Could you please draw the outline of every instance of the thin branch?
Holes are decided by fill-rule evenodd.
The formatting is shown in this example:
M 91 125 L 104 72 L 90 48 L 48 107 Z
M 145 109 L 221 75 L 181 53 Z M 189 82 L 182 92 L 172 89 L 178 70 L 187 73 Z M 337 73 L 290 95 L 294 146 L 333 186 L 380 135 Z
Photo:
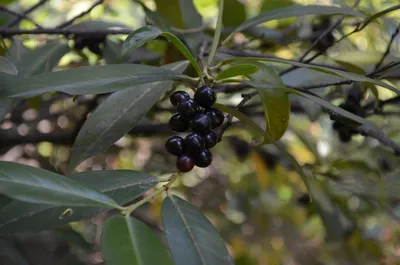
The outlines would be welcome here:
M 20 17 L 18 17 L 8 23 L 2 28 L 0 29 L 6 28 L 10 28 L 17 24 L 30 13 L 47 2 L 47 0 L 42 0 L 28 9 L 21 14 L 22 18 Z
M 73 24 L 74 21 L 88 14 L 97 6 L 103 3 L 105 1 L 103 0 L 98 0 L 92 4 L 88 10 L 82 12 L 76 16 L 69 20 L 63 23 L 56 27 L 56 28 L 61 29 L 66 27 L 72 24 Z
M 385 52 L 378 63 L 375 66 L 374 70 L 380 69 L 379 68 L 382 64 L 387 56 L 390 52 L 391 46 L 394 40 L 399 33 L 400 31 L 400 24 L 399 24 L 396 29 L 394 33 L 391 36 L 391 38 L 388 44 Z
M 130 29 L 97 29 L 93 30 L 83 29 L 66 29 L 48 28 L 28 30 L 20 29 L 6 29 L 0 28 L 0 36 L 6 36 L 4 37 L 19 35 L 27 34 L 32 35 L 44 34 L 53 35 L 86 35 L 84 36 L 91 35 L 108 35 L 125 34 L 129 34 L 134 31 Z
M 22 20 L 22 19 L 26 19 L 26 20 L 31 22 L 32 23 L 37 27 L 40 28 L 44 28 L 42 27 L 34 21 L 25 15 L 20 14 L 9 9 L 3 6 L 0 6 L 0 11 L 3 11 L 17 17 L 18 18 Z

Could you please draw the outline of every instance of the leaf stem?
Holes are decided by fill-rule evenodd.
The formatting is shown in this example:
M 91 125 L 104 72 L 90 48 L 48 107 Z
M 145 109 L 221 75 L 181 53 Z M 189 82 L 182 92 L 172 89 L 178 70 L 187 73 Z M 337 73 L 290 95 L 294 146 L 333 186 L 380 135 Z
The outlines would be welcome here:
M 213 40 L 212 45 L 208 59 L 208 65 L 211 66 L 216 52 L 217 47 L 219 43 L 221 33 L 222 25 L 222 18 L 223 12 L 224 0 L 220 0 L 219 3 L 219 13 L 218 15 L 216 28 Z

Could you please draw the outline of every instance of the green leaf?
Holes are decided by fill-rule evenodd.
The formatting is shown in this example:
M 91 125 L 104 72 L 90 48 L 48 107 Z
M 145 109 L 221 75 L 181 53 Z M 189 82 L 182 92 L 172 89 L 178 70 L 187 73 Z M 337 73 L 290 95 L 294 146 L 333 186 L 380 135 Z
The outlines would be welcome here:
M 247 75 L 252 74 L 258 71 L 259 68 L 256 66 L 252 64 L 238 64 L 240 65 L 235 65 L 227 69 L 226 69 L 220 73 L 215 77 L 215 80 L 219 80 L 229 78 L 243 75 Z
M 264 110 L 266 125 L 266 129 L 273 138 L 275 140 L 279 140 L 283 135 L 286 131 L 289 123 L 290 113 L 290 103 L 288 93 L 277 89 L 268 89 L 258 88 L 258 90 Z M 275 70 L 275 69 L 267 65 L 258 62 L 257 66 L 261 69 L 256 73 L 251 75 L 250 78 L 255 81 L 260 82 L 271 83 L 272 85 L 281 86 L 284 84 Z
M 173 265 L 171 258 L 166 247 L 161 241 L 158 235 L 153 232 L 150 228 L 140 221 L 134 218 L 127 216 L 114 216 L 107 219 L 103 226 L 101 240 L 101 248 L 106 265 L 159 265 L 157 264 Z
M 5 58 L 0 56 L 0 72 L 7 73 L 7 74 L 16 75 L 18 74 L 18 70 L 17 69 L 12 62 Z
M 169 196 L 164 199 L 162 210 L 162 217 L 165 233 L 170 251 L 175 265 L 193 265 L 197 264 L 206 265 L 222 265 L 226 264 L 233 265 L 233 261 L 226 248 L 225 243 L 213 226 L 203 214 L 190 204 L 176 196 Z
M 6 261 L 10 261 L 12 265 L 29 265 L 29 263 L 21 252 L 18 248 L 16 244 L 10 239 L 4 237 L 0 237 L 0 259 L 2 262 L 2 264 L 11 264 Z M 6 260 L 4 260 L 4 257 L 6 257 Z
M 233 108 L 217 103 L 216 103 L 212 106 L 237 118 L 242 122 L 249 127 L 256 138 L 264 138 L 264 130 L 247 116 L 241 112 Z
M 109 207 L 88 207 L 66 206 L 55 206 L 44 204 L 33 204 L 15 200 L 12 200 L 0 205 L 0 234 L 8 234 L 19 233 L 36 232 L 62 226 L 67 223 L 78 221 L 95 216 L 100 213 L 113 208 Z M 158 178 L 143 172 L 128 170 L 114 170 L 112 171 L 106 170 L 104 171 L 89 171 L 71 175 L 70 178 L 92 188 L 96 189 L 115 200 L 118 204 L 123 205 L 135 199 L 154 186 L 159 182 Z
M 143 27 L 137 30 L 131 34 L 127 37 L 123 44 L 121 55 L 122 57 L 129 53 L 135 49 L 143 45 L 147 42 L 156 38 L 162 33 L 159 28 L 149 26 L 147 27 Z
M 75 140 L 68 169 L 71 171 L 82 161 L 100 152 L 104 151 L 115 142 L 131 130 L 145 115 L 165 91 L 172 85 L 172 81 L 160 81 L 149 84 L 137 85 L 121 91 L 116 92 L 107 98 L 88 118 L 80 130 Z M 178 73 L 182 73 L 189 63 L 186 61 L 182 61 L 164 66 L 164 68 L 174 71 Z
M 54 91 L 58 91 L 73 95 L 94 94 L 101 94 L 121 90 L 132 87 L 133 85 L 149 83 L 167 80 L 184 80 L 188 78 L 186 75 L 180 74 L 158 67 L 135 64 L 121 64 L 119 65 L 113 65 L 95 66 L 81 67 L 62 71 L 47 73 L 26 78 L 8 85 L 2 90 L 0 90 L 0 97 L 32 97 L 47 92 Z
M 188 49 L 182 42 L 181 40 L 174 35 L 168 32 L 161 32 L 158 28 L 152 27 L 145 27 L 140 29 L 129 35 L 124 43 L 123 48 L 122 56 L 130 52 L 144 44 L 144 43 L 157 37 L 161 35 L 170 41 L 184 56 L 188 59 L 195 69 L 199 77 L 202 77 L 202 73 L 194 57 Z M 158 79 L 154 81 L 159 81 Z
M 117 203 L 109 197 L 101 193 L 96 190 L 81 184 L 78 182 L 64 176 L 42 169 L 11 162 L 0 162 L 0 193 L 15 199 L 32 203 L 38 203 L 54 205 L 87 206 L 120 207 Z
M 63 56 L 70 51 L 70 49 L 67 44 L 56 42 L 58 41 L 49 41 L 46 45 L 25 53 L 21 59 L 16 62 L 16 64 L 21 73 L 17 76 L 28 77 L 34 75 L 41 74 L 45 72 L 50 72 L 58 63 Z
M 299 17 L 309 15 L 323 15 L 344 14 L 363 17 L 364 15 L 358 12 L 354 11 L 349 8 L 342 8 L 333 6 L 317 5 L 310 5 L 306 6 L 298 5 L 292 5 L 294 6 L 283 7 L 274 9 L 264 12 L 257 16 L 247 20 L 234 30 L 223 42 L 223 44 L 227 42 L 232 36 L 235 33 L 257 25 L 268 21 L 287 18 L 294 17 Z
M 363 75 L 365 74 L 365 70 L 362 68 L 352 63 L 346 62 L 347 61 L 337 60 L 338 59 L 334 60 L 334 61 L 347 70 L 354 73 L 358 74 Z
M 201 27 L 202 23 L 202 18 L 196 9 L 193 3 L 193 0 L 171 0 L 167 1 L 163 0 L 155 0 L 157 7 L 157 11 L 169 22 L 175 27 L 183 29 L 184 28 L 188 29 Z
M 329 74 L 345 78 L 354 81 L 370 83 L 380 86 L 384 87 L 394 92 L 400 96 L 400 90 L 392 86 L 381 81 L 377 80 L 361 75 L 340 70 L 325 67 L 321 66 L 311 65 L 289 60 L 274 58 L 269 58 L 247 57 L 248 58 L 242 57 L 244 58 L 236 58 L 224 61 L 223 64 L 238 62 L 242 61 L 246 62 L 253 61 L 267 61 L 288 64 L 299 67 L 303 68 L 307 68 L 313 70 Z
M 246 21 L 246 10 L 244 4 L 237 0 L 225 0 L 223 8 L 224 10 L 222 17 L 222 23 L 224 27 L 232 27 L 240 25 L 245 19 Z
M 212 44 L 208 58 L 208 66 L 210 66 L 212 65 L 216 50 L 218 46 L 220 38 L 222 27 L 222 20 L 224 5 L 224 0 L 219 0 L 219 10 L 217 19 L 217 23 L 216 28 L 213 39 Z

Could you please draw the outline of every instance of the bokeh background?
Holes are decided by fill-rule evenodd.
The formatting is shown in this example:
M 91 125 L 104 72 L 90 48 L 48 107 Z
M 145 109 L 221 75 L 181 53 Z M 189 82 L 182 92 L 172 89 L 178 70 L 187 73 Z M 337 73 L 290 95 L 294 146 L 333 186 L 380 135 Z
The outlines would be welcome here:
M 354 137 L 350 143 L 342 143 L 333 129 L 329 115 L 317 105 L 293 97 L 289 128 L 282 139 L 283 143 L 305 169 L 319 180 L 315 185 L 332 207 L 332 214 L 339 216 L 340 224 L 330 224 L 330 220 L 321 218 L 320 212 L 311 204 L 303 182 L 288 160 L 272 146 L 252 147 L 252 135 L 239 123 L 227 131 L 222 142 L 215 147 L 213 165 L 206 169 L 196 168 L 175 183 L 172 191 L 186 198 L 205 214 L 225 239 L 237 265 L 324 264 L 344 265 L 349 264 L 400 264 L 400 189 L 399 160 L 390 149 L 384 148 L 375 141 L 359 135 Z M 104 98 L 89 96 L 76 98 L 58 94 L 48 94 L 29 99 L 17 105 L 0 124 L 0 160 L 17 162 L 35 166 L 65 174 L 73 140 L 86 115 Z M 111 169 L 131 169 L 148 172 L 161 177 L 169 176 L 175 169 L 175 160 L 164 149 L 164 141 L 173 134 L 166 125 L 172 110 L 169 102 L 163 97 L 131 133 L 121 139 L 106 152 L 83 162 L 76 171 Z M 106 217 L 116 213 L 108 212 L 87 220 L 70 224 L 58 229 L 39 233 L 18 235 L 18 242 L 13 246 L 21 251 L 30 264 L 102 264 L 99 242 L 101 227 Z M 258 36 L 240 35 L 236 37 L 237 45 L 242 48 L 290 59 L 297 59 L 310 45 L 313 25 L 321 19 L 316 16 L 267 22 L 263 25 Z M 352 63 L 368 71 L 379 61 L 392 34 L 400 21 L 400 10 L 392 12 L 328 50 L 327 56 L 322 56 L 318 62 L 331 63 L 335 60 Z M 109 0 L 94 9 L 78 22 L 103 20 L 136 29 L 147 24 L 142 6 L 130 0 Z M 30 18 L 44 27 L 53 27 L 89 8 L 93 1 L 75 0 L 51 0 L 30 14 Z M 354 1 L 339 1 L 243 0 L 244 10 L 225 14 L 226 20 L 254 16 L 266 10 L 294 4 L 321 4 L 352 5 Z M 173 52 L 165 42 L 154 39 L 138 51 L 131 54 L 131 62 L 158 65 L 166 63 Z M 386 114 L 375 114 L 370 107 L 367 117 L 375 122 L 395 141 L 400 141 L 400 105 L 393 104 L 384 107 Z M 62 57 L 55 70 L 112 62 L 113 57 L 104 58 L 86 49 L 81 52 L 72 50 Z M 301 68 L 283 77 L 291 85 L 299 85 L 326 82 L 334 77 Z M 135 214 L 158 231 L 162 228 L 160 218 L 162 196 L 139 209 Z M 24 35 L 16 38 L 22 55 L 60 38 L 56 36 Z M 212 33 L 218 9 L 216 0 L 194 0 L 195 5 L 204 19 L 208 31 Z M 394 0 L 362 0 L 357 9 L 369 15 L 400 3 Z M 314 91 L 335 104 L 340 104 L 353 86 L 337 86 Z M 0 4 L 17 12 L 22 12 L 37 2 L 32 0 L 0 0 Z M 256 97 L 243 110 L 257 122 L 264 125 L 262 108 Z M 219 102 L 234 106 L 241 100 L 240 93 L 219 93 Z M 348 18 L 334 34 L 337 39 L 351 31 L 359 20 Z M 389 82 L 399 86 L 400 70 L 399 66 L 387 73 Z M 389 59 L 398 61 L 400 38 L 395 38 Z M 0 27 L 13 17 L 0 10 Z M 373 104 L 374 96 L 369 90 L 364 96 L 364 105 Z M 381 89 L 378 96 L 382 100 L 393 98 L 394 94 Z M 33 29 L 35 25 L 23 19 L 18 26 L 22 29 Z M 11 41 L 3 40 L 5 45 L 0 45 L 0 55 L 6 54 Z M 144 5 L 153 10 L 157 7 L 152 0 L 144 0 Z M 107 39 L 117 43 L 125 36 L 111 36 Z M 0 241 L 0 253 L 12 250 Z M 382 191 L 377 189 L 377 183 L 384 183 Z

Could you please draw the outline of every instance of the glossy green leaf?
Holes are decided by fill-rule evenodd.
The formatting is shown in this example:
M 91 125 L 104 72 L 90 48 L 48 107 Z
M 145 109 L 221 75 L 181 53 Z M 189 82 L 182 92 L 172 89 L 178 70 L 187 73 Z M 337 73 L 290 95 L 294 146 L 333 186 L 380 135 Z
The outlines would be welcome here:
M 204 265 L 234 265 L 233 261 L 226 248 L 225 243 L 216 230 L 206 217 L 193 206 L 177 196 L 169 196 L 164 199 L 162 210 L 162 215 L 163 225 L 169 248 L 175 265 L 195 265 L 199 264 Z
M 137 85 L 121 91 L 116 92 L 107 98 L 88 118 L 80 130 L 75 140 L 68 169 L 71 171 L 82 161 L 100 152 L 104 151 L 133 128 L 144 116 L 166 90 L 172 85 L 172 81 L 160 81 L 149 84 Z M 183 61 L 164 66 L 165 69 L 171 70 L 177 73 L 182 73 L 188 65 L 188 61 Z
M 240 65 L 235 65 L 231 67 L 224 70 L 215 77 L 215 80 L 219 80 L 234 77 L 244 75 L 249 75 L 254 73 L 258 71 L 259 68 L 256 66 L 252 64 L 238 64 Z
M 166 246 L 161 241 L 158 235 L 143 223 L 132 217 L 114 216 L 106 220 L 103 226 L 101 240 L 101 248 L 106 265 L 141 265 L 154 264 L 173 265 L 172 261 Z
M 0 234 L 8 234 L 32 232 L 36 232 L 62 226 L 67 223 L 78 221 L 95 216 L 104 211 L 111 209 L 111 207 L 89 207 L 67 206 L 55 206 L 44 204 L 35 204 L 14 200 L 9 200 L 0 206 Z M 135 199 L 154 186 L 159 182 L 158 178 L 143 172 L 128 170 L 116 170 L 110 171 L 106 170 L 104 171 L 89 171 L 76 174 L 69 176 L 70 178 L 95 189 L 114 199 L 118 204 L 123 205 Z
M 145 65 L 131 64 L 122 64 L 120 65 L 113 65 L 95 66 L 81 67 L 62 71 L 47 73 L 26 78 L 6 86 L 6 88 L 0 91 L 0 97 L 32 97 L 47 92 L 54 91 L 58 91 L 73 95 L 94 94 L 101 94 L 121 90 L 132 87 L 133 85 L 149 83 L 160 81 L 169 80 L 187 79 L 188 77 L 163 68 Z
M 394 92 L 400 96 L 400 90 L 388 84 L 378 80 L 374 79 L 361 75 L 340 70 L 325 67 L 321 66 L 311 65 L 289 60 L 273 58 L 266 58 L 248 57 L 246 58 L 236 58 L 225 61 L 224 64 L 229 63 L 244 61 L 246 62 L 251 61 L 267 61 L 288 64 L 299 67 L 306 68 L 317 71 L 345 78 L 354 81 L 370 83 L 380 86 L 384 87 Z
M 283 135 L 286 131 L 289 123 L 290 115 L 290 105 L 289 96 L 287 92 L 276 89 L 268 89 L 258 88 L 259 93 L 264 110 L 266 125 L 266 129 L 273 138 L 275 140 L 279 140 Z M 283 83 L 275 69 L 267 65 L 260 63 L 257 64 L 260 70 L 257 73 L 250 75 L 250 79 L 260 82 L 271 83 L 272 85 L 281 86 L 283 85 Z
M 16 75 L 18 74 L 18 70 L 17 69 L 12 62 L 5 58 L 0 56 L 0 72 L 7 73 L 7 74 Z
M 257 16 L 247 20 L 234 30 L 223 43 L 229 40 L 231 36 L 235 33 L 257 25 L 268 21 L 287 18 L 294 17 L 298 17 L 310 15 L 323 15 L 344 14 L 363 17 L 364 15 L 358 12 L 354 11 L 349 8 L 342 8 L 333 6 L 319 5 L 310 5 L 306 6 L 298 5 L 294 5 L 292 6 L 278 8 L 266 11 Z
M 135 49 L 143 45 L 147 42 L 156 38 L 162 33 L 159 28 L 148 26 L 149 27 L 144 27 L 140 28 L 131 34 L 127 37 L 123 44 L 121 55 L 122 56 L 124 56 Z
M 207 62 L 210 67 L 212 65 L 216 50 L 218 46 L 220 38 L 222 27 L 222 19 L 224 7 L 224 0 L 219 0 L 219 10 L 217 19 L 217 23 L 213 39 L 212 44 L 208 58 Z
M 69 178 L 46 170 L 12 162 L 0 162 L 0 194 L 2 194 L 15 199 L 32 203 L 37 203 L 55 205 L 88 206 L 119 207 L 117 203 L 109 197 L 92 188 L 83 185 L 76 181 Z
M 246 20 L 246 10 L 244 4 L 237 0 L 224 0 L 224 5 L 223 7 L 224 11 L 222 17 L 222 23 L 224 27 L 232 27 L 240 25 L 242 22 Z

